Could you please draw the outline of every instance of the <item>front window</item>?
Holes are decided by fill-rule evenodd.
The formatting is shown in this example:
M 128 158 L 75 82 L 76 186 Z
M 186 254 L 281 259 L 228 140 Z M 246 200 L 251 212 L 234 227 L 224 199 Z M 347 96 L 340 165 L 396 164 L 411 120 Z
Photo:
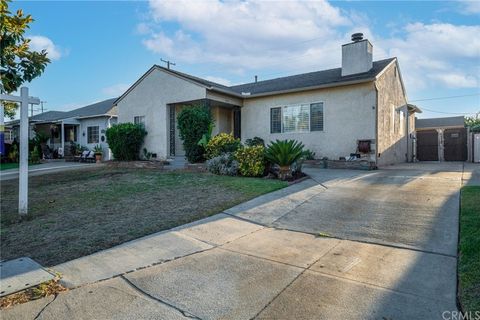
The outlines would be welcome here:
M 99 126 L 89 126 L 91 127 L 87 127 L 87 142 L 88 144 L 99 143 Z
M 140 124 L 144 126 L 145 124 L 145 116 L 135 116 L 134 119 L 134 124 Z
M 318 103 L 302 104 L 271 108 L 270 113 L 271 133 L 294 133 L 316 131 L 323 131 L 324 124 L 323 109 L 323 102 Z

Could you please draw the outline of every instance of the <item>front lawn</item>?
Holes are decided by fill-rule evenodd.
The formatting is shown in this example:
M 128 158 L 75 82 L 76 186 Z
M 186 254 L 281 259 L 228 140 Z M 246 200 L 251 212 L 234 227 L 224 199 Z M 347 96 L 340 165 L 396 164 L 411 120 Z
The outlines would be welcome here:
M 459 268 L 459 289 L 460 301 L 465 312 L 471 312 L 480 311 L 480 186 L 466 186 L 462 188 L 461 195 L 460 239 Z
M 105 249 L 130 240 L 206 217 L 257 196 L 285 187 L 285 182 L 267 179 L 220 176 L 205 173 L 165 172 L 149 169 L 131 169 L 92 168 L 88 169 L 31 177 L 29 192 L 29 216 L 20 220 L 17 213 L 18 180 L 2 181 L 1 196 L 1 259 L 11 259 L 22 256 L 28 256 L 47 266 L 51 266 Z

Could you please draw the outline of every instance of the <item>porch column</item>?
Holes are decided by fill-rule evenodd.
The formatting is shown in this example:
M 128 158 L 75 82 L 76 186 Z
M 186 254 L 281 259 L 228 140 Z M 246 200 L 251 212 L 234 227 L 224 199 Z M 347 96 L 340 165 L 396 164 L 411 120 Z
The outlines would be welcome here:
M 64 127 L 64 122 L 62 119 L 61 126 L 61 144 L 62 152 L 61 156 L 64 157 L 65 151 L 65 144 Z

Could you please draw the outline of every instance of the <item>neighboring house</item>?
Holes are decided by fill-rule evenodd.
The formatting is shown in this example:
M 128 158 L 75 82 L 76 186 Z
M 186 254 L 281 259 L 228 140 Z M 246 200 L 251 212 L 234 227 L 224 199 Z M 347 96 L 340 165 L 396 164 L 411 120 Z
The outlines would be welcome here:
M 103 156 L 104 160 L 108 160 L 112 157 L 106 141 L 105 133 L 106 129 L 117 122 L 117 116 L 116 107 L 112 106 L 116 98 L 112 98 L 80 108 L 65 112 L 61 111 L 50 111 L 35 115 L 29 118 L 30 130 L 30 138 L 34 137 L 36 132 L 41 132 L 50 137 L 47 145 L 61 156 L 68 156 L 70 152 L 70 143 L 76 143 L 86 147 L 91 150 L 98 144 L 104 149 Z M 8 122 L 8 126 L 12 128 L 14 138 L 18 137 L 19 120 Z
M 418 160 L 423 161 L 466 161 L 468 154 L 467 149 L 467 130 L 465 127 L 465 120 L 463 116 L 455 117 L 433 118 L 427 119 L 416 119 L 417 155 Z
M 177 128 L 176 117 L 181 109 L 198 103 L 210 107 L 215 120 L 214 134 L 220 132 L 230 132 L 244 140 L 258 136 L 267 142 L 278 139 L 295 139 L 301 141 L 319 157 L 335 159 L 359 152 L 366 158 L 380 165 L 409 161 L 413 159 L 413 138 L 415 130 L 414 113 L 422 111 L 408 102 L 397 59 L 393 58 L 372 62 L 372 44 L 359 33 L 352 36 L 352 42 L 342 46 L 342 66 L 339 68 L 232 86 L 226 86 L 173 70 L 154 65 L 120 97 L 113 104 L 118 107 L 118 122 L 143 122 L 148 133 L 144 146 L 158 158 L 182 156 L 184 152 Z

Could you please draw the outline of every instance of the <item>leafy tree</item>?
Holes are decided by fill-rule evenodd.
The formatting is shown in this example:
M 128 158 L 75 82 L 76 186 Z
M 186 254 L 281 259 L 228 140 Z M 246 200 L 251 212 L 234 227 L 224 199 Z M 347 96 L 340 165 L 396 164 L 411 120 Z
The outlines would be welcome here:
M 204 146 L 199 143 L 204 134 L 208 133 L 212 123 L 212 117 L 209 109 L 203 106 L 187 106 L 179 112 L 177 119 L 180 137 L 183 141 L 183 144 L 187 160 L 191 163 L 201 162 L 205 160 L 204 154 L 205 150 Z
M 466 117 L 465 120 L 465 125 L 470 128 L 471 131 L 474 132 L 480 132 L 480 118 L 478 117 Z
M 0 0 L 0 54 L 1 58 L 0 71 L 0 75 L 2 87 L 1 91 L 8 94 L 17 91 L 24 82 L 29 82 L 42 74 L 46 66 L 50 61 L 47 57 L 46 49 L 39 52 L 31 50 L 29 46 L 30 40 L 25 37 L 25 32 L 29 27 L 30 23 L 34 21 L 30 14 L 24 15 L 23 11 L 19 10 L 14 14 L 9 11 L 8 5 L 11 0 Z M 5 115 L 12 118 L 15 114 L 17 104 L 13 103 L 4 103 L 5 109 Z
M 140 152 L 144 139 L 147 134 L 142 124 L 122 123 L 120 124 L 114 125 L 106 130 L 107 142 L 114 156 L 115 160 L 124 161 L 130 161 L 139 159 Z

